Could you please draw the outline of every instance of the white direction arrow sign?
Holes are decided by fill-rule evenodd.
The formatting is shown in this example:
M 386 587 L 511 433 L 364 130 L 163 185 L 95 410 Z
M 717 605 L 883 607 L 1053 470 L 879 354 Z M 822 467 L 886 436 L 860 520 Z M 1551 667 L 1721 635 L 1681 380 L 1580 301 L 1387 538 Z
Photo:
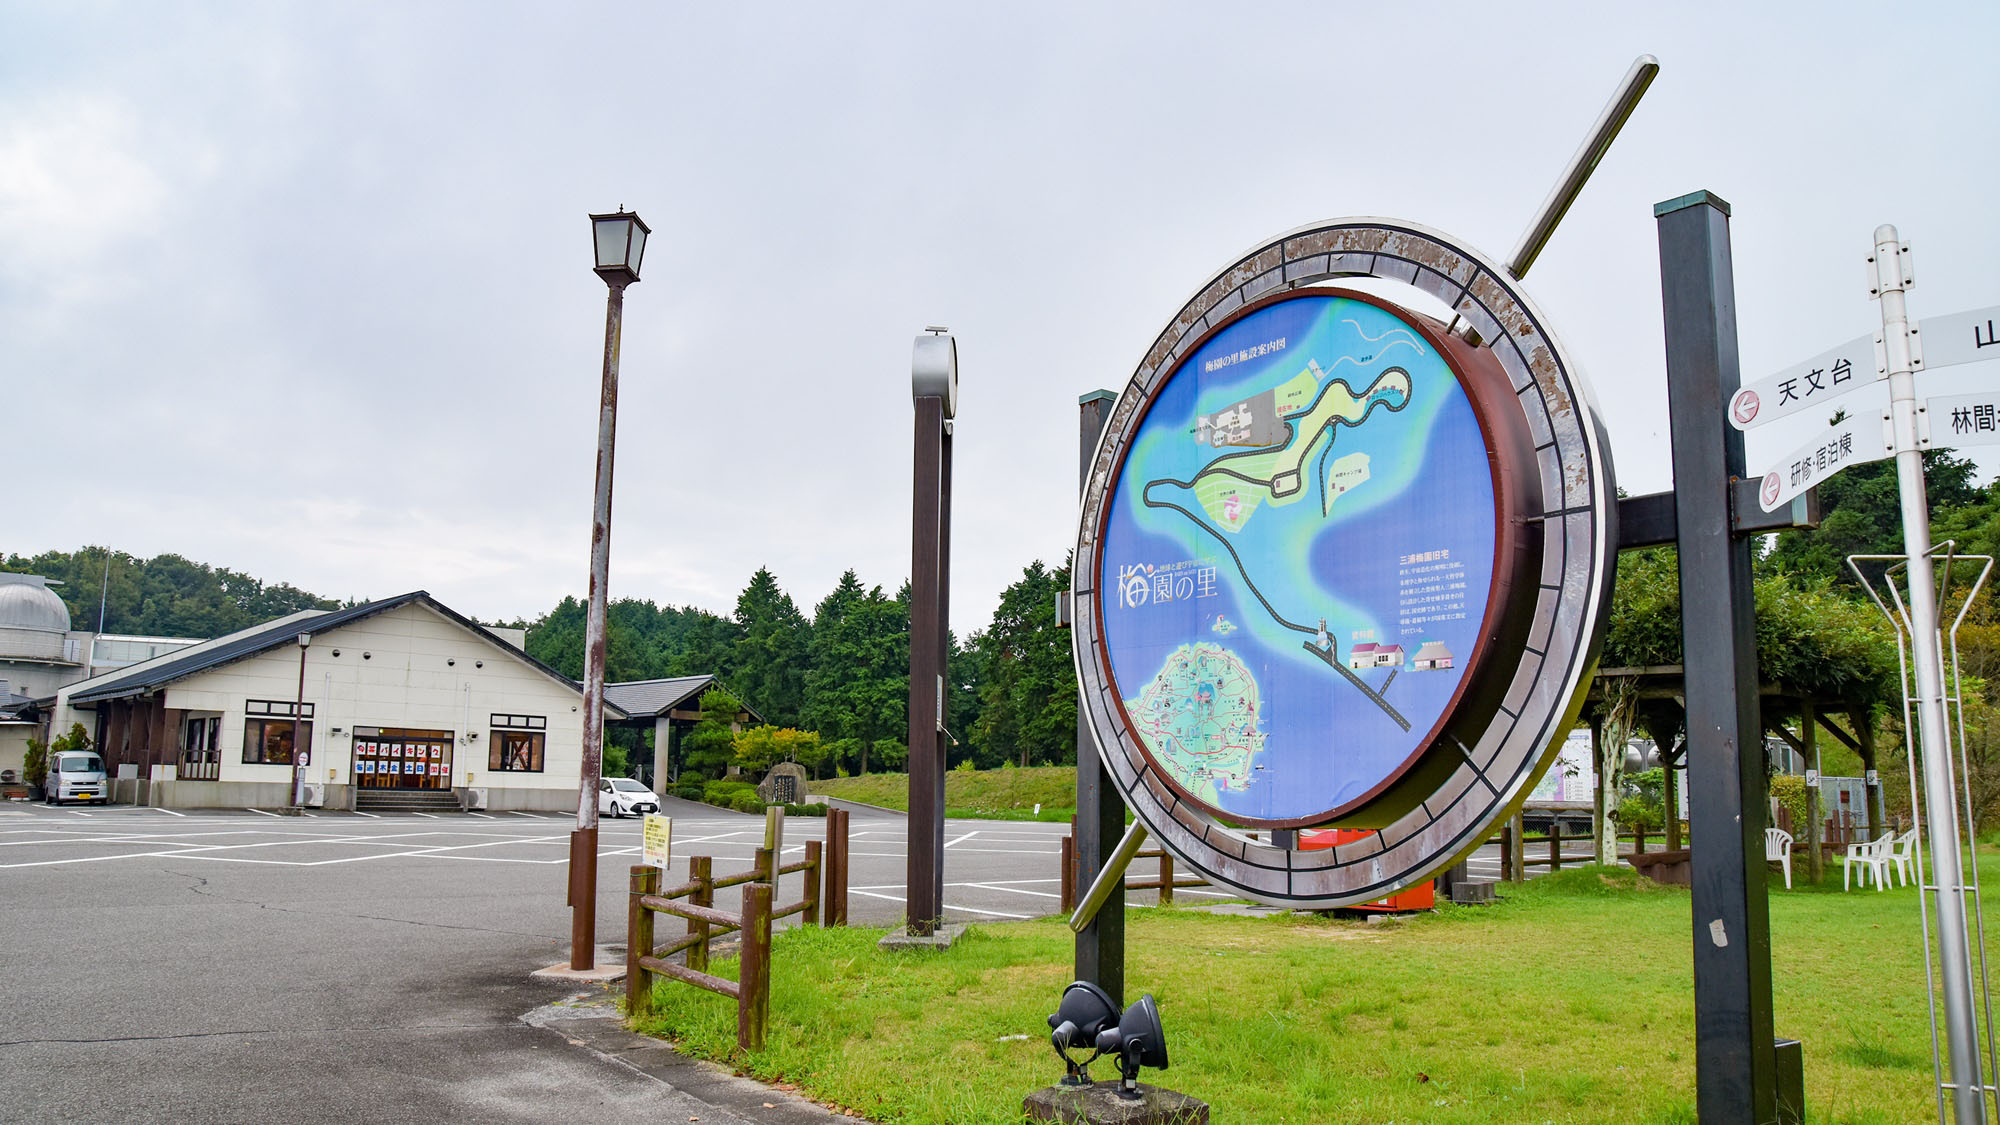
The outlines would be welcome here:
M 1745 430 L 1808 408 L 1822 405 L 1847 392 L 1877 380 L 1883 372 L 1875 351 L 1875 337 L 1867 334 L 1745 386 L 1732 396 L 1728 409 L 1729 422 L 1738 430 Z
M 1924 318 L 1918 326 L 1923 371 L 1987 359 L 2000 359 L 2000 337 L 1996 337 L 1996 328 L 2000 328 L 2000 305 L 1940 317 Z
M 1974 444 L 2000 444 L 2000 391 L 1930 397 L 1925 404 L 1927 431 L 1921 443 L 1926 446 L 1955 447 Z
M 1768 513 L 1788 504 L 1796 497 L 1847 466 L 1889 458 L 1894 452 L 1887 413 L 1872 413 L 1848 418 L 1825 431 L 1811 442 L 1794 451 L 1765 474 L 1759 488 L 1759 505 Z

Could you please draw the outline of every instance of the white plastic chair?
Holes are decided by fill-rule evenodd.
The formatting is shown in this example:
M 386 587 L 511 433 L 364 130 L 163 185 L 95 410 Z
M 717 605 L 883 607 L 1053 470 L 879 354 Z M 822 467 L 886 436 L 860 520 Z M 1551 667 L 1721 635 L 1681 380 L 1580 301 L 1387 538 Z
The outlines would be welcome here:
M 1893 864 L 1902 885 L 1907 886 L 1913 882 L 1913 853 L 1918 833 L 1914 827 L 1903 834 L 1894 838 L 1887 847 L 1886 858 L 1888 863 Z
M 1876 840 L 1850 844 L 1843 857 L 1843 890 L 1850 890 L 1856 867 L 1860 867 L 1859 883 L 1865 887 L 1871 874 L 1875 880 L 1878 891 L 1887 889 L 1885 883 L 1888 877 L 1889 851 L 1894 839 L 1894 833 L 1885 832 Z
M 1776 827 L 1765 830 L 1765 858 L 1767 862 L 1775 861 L 1781 863 L 1787 890 L 1792 889 L 1792 857 L 1791 852 L 1793 837 L 1790 833 Z

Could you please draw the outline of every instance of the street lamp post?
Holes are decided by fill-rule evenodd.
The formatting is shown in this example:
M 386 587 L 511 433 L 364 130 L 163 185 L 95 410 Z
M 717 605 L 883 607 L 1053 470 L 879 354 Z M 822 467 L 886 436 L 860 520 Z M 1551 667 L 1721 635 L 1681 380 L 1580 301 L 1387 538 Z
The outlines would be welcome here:
M 608 569 L 618 375 L 624 289 L 637 281 L 649 229 L 637 215 L 620 209 L 617 213 L 592 215 L 596 271 L 609 287 L 606 319 L 595 481 L 586 639 L 581 772 L 576 827 L 571 836 L 569 897 L 572 910 L 571 969 L 580 971 L 593 969 L 597 878 L 598 788 L 602 762 Z
M 311 642 L 311 633 L 297 633 L 296 641 L 299 651 L 299 672 L 292 731 L 293 787 L 292 807 L 296 810 L 303 810 L 305 803 L 305 769 L 310 741 L 304 737 L 303 687 L 305 675 L 306 655 Z

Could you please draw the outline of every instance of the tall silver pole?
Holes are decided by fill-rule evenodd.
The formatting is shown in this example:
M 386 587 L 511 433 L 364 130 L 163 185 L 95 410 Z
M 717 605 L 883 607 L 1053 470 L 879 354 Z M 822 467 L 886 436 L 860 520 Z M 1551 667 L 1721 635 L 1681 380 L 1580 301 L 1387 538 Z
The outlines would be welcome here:
M 1977 1048 L 1958 820 L 1947 739 L 1938 610 L 1934 581 L 1926 489 L 1918 440 L 1917 412 L 1901 243 L 1895 226 L 1883 225 L 1875 231 L 1874 269 L 1888 369 L 1908 575 L 1913 657 L 1917 694 L 1915 702 L 1921 746 L 1925 808 L 1932 874 L 1954 1119 L 1961 1125 L 1982 1125 L 1985 1121 L 1981 1070 Z

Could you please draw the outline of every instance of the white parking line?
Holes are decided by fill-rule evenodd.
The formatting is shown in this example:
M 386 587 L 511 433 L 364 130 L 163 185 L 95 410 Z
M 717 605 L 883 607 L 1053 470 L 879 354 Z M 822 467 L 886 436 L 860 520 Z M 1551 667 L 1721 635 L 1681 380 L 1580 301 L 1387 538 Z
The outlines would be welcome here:
M 1027 919 L 1034 916 L 974 908 L 946 903 L 943 909 L 1014 919 Z M 849 887 L 850 893 L 862 894 L 868 897 L 904 903 L 906 899 L 900 896 L 871 892 Z
M 270 812 L 264 810 L 252 808 L 246 808 L 246 811 L 255 813 L 269 817 L 282 819 L 279 814 Z
M 978 830 L 973 830 L 946 842 L 943 846 L 945 849 L 949 849 L 960 843 L 980 834 Z

